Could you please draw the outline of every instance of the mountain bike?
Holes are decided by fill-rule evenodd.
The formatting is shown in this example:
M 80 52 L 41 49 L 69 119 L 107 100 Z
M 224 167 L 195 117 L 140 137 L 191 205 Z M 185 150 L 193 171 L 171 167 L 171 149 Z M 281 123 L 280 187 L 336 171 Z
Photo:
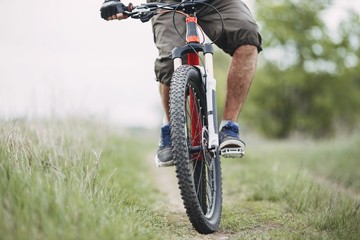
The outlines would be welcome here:
M 205 0 L 195 0 L 178 3 L 149 3 L 136 6 L 129 4 L 125 9 L 124 13 L 130 17 L 146 22 L 156 15 L 171 11 L 173 15 L 174 26 L 176 29 L 175 14 L 181 14 L 185 15 L 186 32 L 185 45 L 175 47 L 172 56 L 175 70 L 170 85 L 170 119 L 172 148 L 174 156 L 179 188 L 188 217 L 193 226 L 199 233 L 206 234 L 216 231 L 221 221 L 222 203 L 221 155 L 242 155 L 242 149 L 226 149 L 222 153 L 219 149 L 217 112 L 216 107 L 216 83 L 213 70 L 213 43 L 206 43 L 199 41 L 205 37 L 200 35 L 201 29 L 197 24 L 196 11 L 199 6 L 208 6 L 219 12 Z M 187 56 L 187 64 L 183 64 L 183 58 Z M 220 23 L 223 25 L 221 14 L 219 14 Z

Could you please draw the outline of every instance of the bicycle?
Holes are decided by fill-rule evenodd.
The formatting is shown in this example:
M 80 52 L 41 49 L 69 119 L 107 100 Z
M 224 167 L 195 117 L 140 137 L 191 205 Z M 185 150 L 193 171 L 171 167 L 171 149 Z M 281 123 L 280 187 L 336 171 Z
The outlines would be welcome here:
M 212 43 L 200 42 L 200 37 L 198 29 L 202 29 L 197 25 L 196 10 L 199 5 L 211 7 L 218 12 L 223 27 L 222 15 L 205 0 L 190 0 L 179 3 L 149 3 L 136 6 L 129 4 L 123 12 L 131 18 L 139 19 L 143 22 L 149 21 L 154 16 L 163 12 L 173 11 L 173 20 L 175 29 L 175 14 L 180 13 L 185 15 L 186 33 L 186 45 L 173 48 L 174 73 L 170 85 L 170 119 L 172 146 L 180 192 L 189 219 L 193 226 L 199 233 L 206 234 L 215 232 L 218 228 L 221 220 L 222 206 L 222 187 L 221 164 L 221 155 L 236 157 L 244 154 L 241 148 L 219 150 L 218 129 L 218 124 L 216 106 L 216 83 L 213 70 L 213 50 Z M 183 56 L 187 56 L 187 64 L 183 64 Z M 198 56 L 203 52 L 203 57 Z

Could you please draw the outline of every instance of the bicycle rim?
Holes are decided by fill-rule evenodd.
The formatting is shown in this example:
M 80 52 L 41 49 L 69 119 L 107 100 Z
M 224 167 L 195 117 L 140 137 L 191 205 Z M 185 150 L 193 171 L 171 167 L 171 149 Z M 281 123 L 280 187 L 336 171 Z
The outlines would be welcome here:
M 192 224 L 197 231 L 204 234 L 212 233 L 217 229 L 220 223 L 222 203 L 221 171 L 219 153 L 215 150 L 208 150 L 207 145 L 207 125 L 206 102 L 205 90 L 201 80 L 200 72 L 194 67 L 185 65 L 178 68 L 174 73 L 171 85 L 170 100 L 170 108 L 173 149 L 176 165 L 176 170 L 181 194 L 187 214 Z

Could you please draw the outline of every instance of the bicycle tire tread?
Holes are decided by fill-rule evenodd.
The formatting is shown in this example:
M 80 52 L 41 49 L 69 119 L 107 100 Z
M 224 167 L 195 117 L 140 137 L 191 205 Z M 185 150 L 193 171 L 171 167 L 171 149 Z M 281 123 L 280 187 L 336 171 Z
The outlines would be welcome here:
M 187 65 L 182 65 L 174 73 L 170 90 L 171 91 L 170 98 L 170 111 L 172 131 L 171 132 L 173 144 L 173 149 L 175 158 L 176 174 L 182 199 L 188 216 L 194 228 L 200 233 L 206 234 L 215 232 L 221 222 L 221 207 L 215 222 L 211 223 L 206 219 L 198 202 L 196 192 L 192 189 L 195 189 L 193 182 L 191 180 L 192 176 L 189 170 L 187 161 L 189 160 L 187 142 L 185 130 L 186 119 L 183 117 L 182 111 L 185 107 L 185 103 L 184 98 L 187 85 L 187 79 L 191 73 L 191 71 L 194 71 L 194 67 Z M 219 171 L 221 171 L 220 163 L 219 165 Z M 220 181 L 220 191 L 221 189 L 221 179 Z M 222 200 L 220 200 L 220 205 L 222 205 Z

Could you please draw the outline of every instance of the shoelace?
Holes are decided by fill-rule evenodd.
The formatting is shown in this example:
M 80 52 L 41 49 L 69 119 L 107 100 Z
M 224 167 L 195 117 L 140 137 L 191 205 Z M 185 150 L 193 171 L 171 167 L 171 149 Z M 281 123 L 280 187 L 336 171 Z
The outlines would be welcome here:
M 238 137 L 239 131 L 238 127 L 235 124 L 229 123 L 227 124 L 223 127 L 224 131 L 225 134 L 232 137 Z

